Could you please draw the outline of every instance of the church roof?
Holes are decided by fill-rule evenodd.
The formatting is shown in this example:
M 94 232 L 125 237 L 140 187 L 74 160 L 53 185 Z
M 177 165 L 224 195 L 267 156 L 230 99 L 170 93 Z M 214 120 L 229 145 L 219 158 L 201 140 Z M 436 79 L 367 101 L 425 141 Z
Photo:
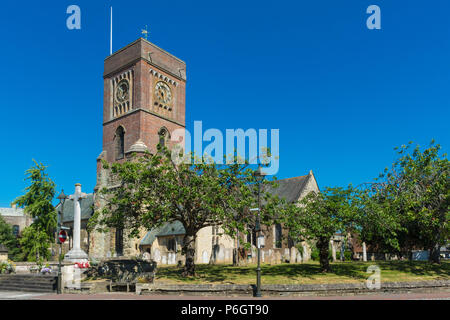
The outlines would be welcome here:
M 292 203 L 298 201 L 303 191 L 312 175 L 311 173 L 307 175 L 278 180 L 276 182 L 278 186 L 276 187 L 268 186 L 267 192 L 271 193 L 272 195 L 276 195 L 280 198 L 284 198 L 288 202 Z
M 87 194 L 86 198 L 80 200 L 81 212 L 81 220 L 88 220 L 92 216 L 94 211 L 93 207 L 94 203 L 94 194 L 90 193 L 92 194 Z M 73 200 L 68 199 L 64 201 L 62 220 L 63 223 L 68 222 L 73 222 L 74 216 L 74 204 Z M 59 213 L 60 207 L 59 203 L 56 208 Z
M 147 233 L 143 239 L 141 240 L 140 245 L 151 245 L 157 237 L 174 235 L 181 235 L 185 234 L 185 229 L 181 222 L 177 221 L 169 223 L 168 223 L 158 228 L 155 228 L 148 232 Z

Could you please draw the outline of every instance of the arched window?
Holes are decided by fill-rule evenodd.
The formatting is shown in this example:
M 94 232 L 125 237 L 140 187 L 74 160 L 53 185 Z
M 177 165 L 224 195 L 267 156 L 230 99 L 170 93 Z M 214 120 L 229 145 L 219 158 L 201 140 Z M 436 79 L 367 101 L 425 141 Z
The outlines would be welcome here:
M 164 127 L 160 129 L 158 133 L 159 139 L 158 143 L 161 147 L 162 148 L 166 147 L 168 138 L 169 138 L 169 133 L 167 129 L 167 128 Z
M 116 143 L 116 160 L 123 159 L 124 157 L 124 139 L 125 131 L 123 127 L 121 126 L 119 126 L 116 131 L 115 137 Z
M 19 225 L 14 225 L 12 231 L 13 229 L 13 235 L 16 237 L 18 237 L 19 233 Z

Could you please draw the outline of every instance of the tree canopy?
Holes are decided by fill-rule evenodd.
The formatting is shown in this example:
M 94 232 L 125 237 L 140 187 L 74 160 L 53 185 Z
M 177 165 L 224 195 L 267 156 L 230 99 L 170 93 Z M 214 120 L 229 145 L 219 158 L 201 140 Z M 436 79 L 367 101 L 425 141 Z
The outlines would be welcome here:
M 181 222 L 186 232 L 184 237 L 182 253 L 186 255 L 186 260 L 183 273 L 187 275 L 195 275 L 195 242 L 198 231 L 204 227 L 220 225 L 226 234 L 233 236 L 239 231 L 246 232 L 246 226 L 254 221 L 256 213 L 246 210 L 256 205 L 255 188 L 251 186 L 256 182 L 253 172 L 248 163 L 240 164 L 236 161 L 232 164 L 216 164 L 204 158 L 201 163 L 191 154 L 191 163 L 175 163 L 172 159 L 171 153 L 165 148 L 161 148 L 155 156 L 148 153 L 125 162 L 109 164 L 104 162 L 104 168 L 110 170 L 112 186 L 102 189 L 100 193 L 106 202 L 106 206 L 101 211 L 95 212 L 89 226 L 105 231 L 112 227 L 129 230 L 129 236 L 137 236 L 142 229 L 150 230 L 166 223 L 177 221 Z M 265 216 L 270 215 L 266 211 Z
M 53 198 L 55 194 L 55 183 L 51 180 L 46 172 L 47 167 L 33 160 L 34 164 L 31 168 L 26 171 L 26 180 L 30 180 L 30 185 L 25 189 L 26 193 L 15 200 L 14 203 L 24 208 L 24 212 L 33 218 L 33 223 L 28 227 L 24 229 L 20 243 L 22 250 L 25 259 L 32 261 L 46 259 L 50 257 L 49 247 L 54 240 L 54 233 L 57 223 L 57 216 L 56 211 L 52 203 Z
M 439 262 L 439 247 L 446 244 L 450 235 L 450 216 L 449 207 L 450 183 L 449 176 L 450 166 L 446 154 L 441 152 L 441 146 L 432 141 L 429 147 L 422 150 L 420 146 L 413 147 L 413 143 L 396 148 L 399 158 L 377 178 L 375 182 L 369 184 L 359 195 L 361 206 L 359 222 L 361 226 L 361 235 L 363 240 L 387 249 L 404 255 L 412 249 L 424 248 L 430 251 L 430 261 Z
M 318 249 L 321 268 L 322 272 L 329 272 L 330 268 L 328 259 L 329 255 L 329 244 L 331 239 L 338 231 L 345 232 L 347 231 L 353 218 L 352 207 L 350 202 L 351 188 L 346 189 L 342 188 L 326 188 L 321 193 L 311 192 L 297 203 L 290 205 L 290 208 L 285 211 L 285 226 L 289 231 L 289 236 L 294 240 L 298 242 L 305 241 L 315 241 Z

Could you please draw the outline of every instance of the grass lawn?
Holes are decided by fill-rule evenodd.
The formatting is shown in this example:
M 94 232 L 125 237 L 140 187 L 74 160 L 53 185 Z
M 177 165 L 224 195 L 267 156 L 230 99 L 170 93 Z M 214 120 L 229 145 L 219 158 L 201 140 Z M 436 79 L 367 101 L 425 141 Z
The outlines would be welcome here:
M 374 264 L 379 266 L 381 270 L 381 281 L 389 282 L 396 281 L 446 280 L 450 280 L 450 261 L 442 262 L 441 266 L 420 261 L 378 261 L 374 262 L 342 262 L 332 263 L 332 273 L 321 274 L 318 262 L 310 262 L 302 264 L 294 264 L 262 265 L 262 284 L 314 284 L 364 282 L 370 274 L 365 272 L 369 266 Z M 173 266 L 158 267 L 156 278 L 156 282 L 194 284 L 254 284 L 256 280 L 256 265 L 252 265 L 236 267 L 229 265 L 213 265 L 201 264 L 196 266 L 196 277 L 182 277 L 180 268 Z

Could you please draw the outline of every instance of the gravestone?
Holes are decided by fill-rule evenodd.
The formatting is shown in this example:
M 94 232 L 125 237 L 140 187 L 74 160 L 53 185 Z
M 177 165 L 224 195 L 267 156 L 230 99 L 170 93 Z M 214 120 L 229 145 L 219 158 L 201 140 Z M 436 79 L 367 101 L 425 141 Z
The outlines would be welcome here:
M 303 246 L 303 257 L 302 261 L 305 262 L 307 262 L 309 259 L 309 255 L 308 253 L 306 244 L 301 245 Z
M 206 264 L 207 263 L 209 263 L 208 253 L 205 249 L 202 253 L 202 262 Z
M 333 240 L 330 240 L 332 251 L 332 258 L 333 262 L 336 262 L 336 248 Z
M 171 265 L 175 265 L 176 263 L 176 253 L 170 252 L 168 254 L 168 264 Z
M 161 260 L 161 256 L 160 251 L 157 247 L 154 251 L 153 249 L 153 260 L 159 263 Z
M 294 263 L 298 262 L 296 261 L 297 255 L 297 251 L 296 253 L 297 249 L 295 247 L 291 247 L 290 252 L 290 263 Z
M 144 252 L 142 256 L 142 259 L 145 261 L 149 261 L 151 260 L 151 256 L 150 253 L 146 252 Z
M 362 243 L 363 257 L 363 261 L 365 262 L 367 261 L 367 257 L 366 244 L 365 242 Z
M 218 254 L 217 258 L 220 263 L 224 262 L 225 256 L 225 249 L 223 245 L 220 245 L 219 248 Z
M 225 252 L 225 258 L 226 262 L 230 262 L 231 260 L 231 249 L 226 249 Z

